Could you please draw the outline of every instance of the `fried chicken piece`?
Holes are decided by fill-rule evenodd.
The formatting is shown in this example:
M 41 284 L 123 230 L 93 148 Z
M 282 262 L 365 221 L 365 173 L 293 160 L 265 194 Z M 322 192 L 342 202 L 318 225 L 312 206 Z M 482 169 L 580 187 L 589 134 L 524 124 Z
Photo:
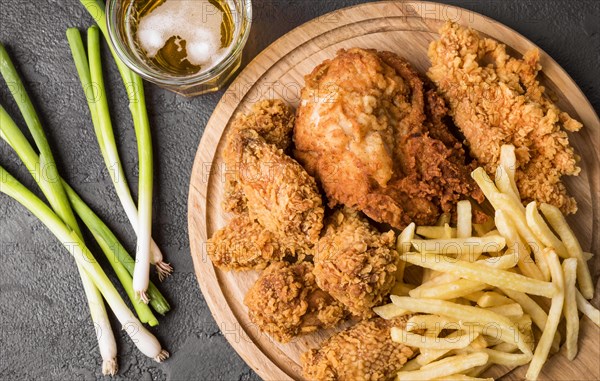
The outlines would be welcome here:
M 290 246 L 310 247 L 316 243 L 323 225 L 324 210 L 322 204 L 322 200 L 317 188 L 315 180 L 305 172 L 304 168 L 275 145 L 267 143 L 254 129 L 243 129 L 236 132 L 231 139 L 231 151 L 239 165 L 238 185 L 246 198 L 250 218 L 255 219 L 264 227 L 271 232 L 281 241 Z
M 328 198 L 330 207 L 340 204 L 359 209 L 376 221 L 387 223 L 397 228 L 402 228 L 412 222 L 419 224 L 433 224 L 442 212 L 452 212 L 457 201 L 470 196 L 481 203 L 483 195 L 469 175 L 474 166 L 468 166 L 461 143 L 449 133 L 445 121 L 446 109 L 441 99 L 426 90 L 422 79 L 407 62 L 393 53 L 354 48 L 340 51 L 334 59 L 325 61 L 306 77 L 294 132 L 295 156 L 321 184 Z
M 240 215 L 246 208 L 246 200 L 242 190 L 238 185 L 238 167 L 237 156 L 233 149 L 231 142 L 237 131 L 247 129 L 253 129 L 270 144 L 274 145 L 278 148 L 286 151 L 291 145 L 292 140 L 291 136 L 295 120 L 295 113 L 294 109 L 281 100 L 275 99 L 261 100 L 253 105 L 250 113 L 237 115 L 234 119 L 230 130 L 224 150 L 224 160 L 227 167 L 225 189 L 225 196 L 223 204 L 223 209 L 227 212 L 233 212 Z
M 233 218 L 226 226 L 215 233 L 207 242 L 207 252 L 213 264 L 224 270 L 257 270 L 264 269 L 269 263 L 282 260 L 286 256 L 294 256 L 298 254 L 295 247 L 287 247 L 281 244 L 274 234 L 265 229 L 256 221 L 251 219 L 247 212 Z
M 328 220 L 325 231 L 316 248 L 314 258 L 316 282 L 321 288 L 345 305 L 352 314 L 360 317 L 367 318 L 373 316 L 372 307 L 381 304 L 395 283 L 395 274 L 399 257 L 394 248 L 395 239 L 393 230 L 382 234 L 370 225 L 368 221 L 357 212 L 348 208 L 344 208 L 335 212 Z
M 391 320 L 386 320 L 378 317 L 360 322 L 356 325 L 326 340 L 319 349 L 312 349 L 302 355 L 303 373 L 307 379 L 317 381 L 380 381 L 391 380 L 413 354 L 413 350 L 403 344 L 392 342 L 390 332 L 391 327 L 405 327 L 408 317 L 405 316 Z
M 550 203 L 558 207 L 565 213 L 573 213 L 578 209 L 575 199 L 567 194 L 566 189 L 561 180 L 562 175 L 579 175 L 578 158 L 570 144 L 565 131 L 578 131 L 583 125 L 557 107 L 544 93 L 545 89 L 539 83 L 536 78 L 541 67 L 539 63 L 539 52 L 535 50 L 529 51 L 520 59 L 510 57 L 506 51 L 506 46 L 492 39 L 480 37 L 476 31 L 448 22 L 440 31 L 440 39 L 431 43 L 429 53 L 432 65 L 428 73 L 429 78 L 434 81 L 450 108 L 450 114 L 466 138 L 470 148 L 470 154 L 482 164 L 490 175 L 494 175 L 499 161 L 501 146 L 505 144 L 515 145 L 517 158 L 516 181 L 524 203 L 534 201 Z
M 246 295 L 244 301 L 249 310 L 249 318 L 263 331 L 282 343 L 288 342 L 295 336 L 315 331 L 320 328 L 327 328 L 332 327 L 345 318 L 346 314 L 342 305 L 316 285 L 313 271 L 313 265 L 309 262 L 302 262 L 294 264 L 283 262 L 275 262 L 268 266 L 257 281 L 250 289 Z

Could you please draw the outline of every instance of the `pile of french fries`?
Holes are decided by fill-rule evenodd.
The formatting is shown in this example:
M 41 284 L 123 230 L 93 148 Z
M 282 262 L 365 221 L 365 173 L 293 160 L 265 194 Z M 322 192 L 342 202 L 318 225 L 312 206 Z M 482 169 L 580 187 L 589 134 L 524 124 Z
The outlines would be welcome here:
M 456 227 L 450 227 L 450 217 L 444 214 L 436 226 L 409 226 L 398 236 L 397 249 L 402 259 L 397 275 L 399 281 L 392 291 L 391 303 L 373 309 L 380 317 L 390 319 L 403 315 L 411 315 L 405 327 L 395 327 L 391 329 L 392 340 L 418 349 L 418 355 L 408 362 L 397 375 L 397 380 L 483 380 L 477 377 L 495 363 L 512 367 L 530 364 L 525 379 L 536 380 L 549 354 L 557 352 L 563 342 L 569 359 L 576 358 L 580 311 L 600 327 L 600 312 L 587 301 L 593 297 L 594 287 L 587 264 L 592 255 L 584 252 L 561 212 L 552 205 L 531 203 L 524 207 L 515 182 L 516 159 L 513 146 L 503 146 L 499 165 L 493 182 L 481 167 L 471 174 L 495 210 L 495 218 L 482 225 L 473 224 L 470 201 L 458 202 Z M 405 282 L 410 266 L 423 268 L 420 282 Z M 567 337 L 563 341 L 557 328 L 564 317 Z

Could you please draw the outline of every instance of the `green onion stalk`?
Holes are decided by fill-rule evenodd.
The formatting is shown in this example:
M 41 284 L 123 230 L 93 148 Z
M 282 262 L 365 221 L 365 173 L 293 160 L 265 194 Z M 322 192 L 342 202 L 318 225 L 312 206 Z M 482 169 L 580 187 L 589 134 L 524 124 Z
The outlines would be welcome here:
M 145 101 L 142 79 L 122 62 L 117 55 L 110 41 L 107 29 L 104 2 L 97 0 L 80 0 L 97 23 L 107 41 L 128 93 L 129 101 L 129 108 L 132 115 L 134 127 L 137 139 L 139 168 L 138 201 L 138 219 L 136 261 L 133 278 L 134 289 L 141 300 L 147 303 L 148 299 L 146 294 L 149 282 L 149 267 L 151 258 L 153 262 L 159 262 L 163 259 L 151 256 L 150 250 L 152 215 L 153 169 L 153 160 L 151 134 Z
M 98 243 L 130 299 L 141 321 L 152 326 L 158 325 L 158 321 L 149 309 L 147 305 L 137 300 L 132 286 L 133 260 L 122 245 L 102 220 L 96 215 L 64 180 L 60 179 L 72 207 L 91 232 Z M 12 147 L 32 174 L 41 166 L 39 158 L 31 145 L 24 135 L 7 113 L 0 105 L 0 137 Z M 149 288 L 150 304 L 157 312 L 163 315 L 170 310 L 170 306 L 155 285 L 151 283 Z
M 158 362 L 165 360 L 169 355 L 161 346 L 156 337 L 149 332 L 130 310 L 120 296 L 116 289 L 92 255 L 81 238 L 70 228 L 41 200 L 9 174 L 4 168 L 0 167 L 0 192 L 4 193 L 21 204 L 46 225 L 49 229 L 61 242 L 92 280 L 94 284 L 100 291 L 124 329 L 137 347 L 142 353 Z
M 137 208 L 130 191 L 118 152 L 110 115 L 102 71 L 100 52 L 100 38 L 98 26 L 93 26 L 88 29 L 88 44 L 89 66 L 83 62 L 88 62 L 79 31 L 75 28 L 67 29 L 67 35 L 80 79 L 84 92 L 89 89 L 94 89 L 93 94 L 86 94 L 87 101 L 96 135 L 102 155 L 119 199 L 134 230 L 137 234 L 140 222 Z M 154 264 L 160 280 L 162 280 L 172 272 L 172 267 L 162 259 L 162 254 L 157 244 L 151 238 L 150 245 L 150 262 Z
M 35 109 L 11 60 L 3 45 L 0 44 L 0 71 L 6 82 L 22 114 L 40 152 L 37 165 L 29 170 L 50 204 L 75 235 L 81 239 L 82 235 L 61 183 L 58 179 L 58 171 L 51 151 L 40 121 Z M 87 274 L 79 264 L 77 266 L 88 303 L 92 320 L 97 327 L 97 337 L 100 354 L 103 360 L 102 367 L 103 374 L 115 375 L 118 368 L 116 358 L 117 352 L 116 343 L 100 291 L 95 286 L 88 273 Z M 4 108 L 0 106 L 2 115 L 6 115 Z M 2 117 L 1 127 L 3 131 L 5 123 Z

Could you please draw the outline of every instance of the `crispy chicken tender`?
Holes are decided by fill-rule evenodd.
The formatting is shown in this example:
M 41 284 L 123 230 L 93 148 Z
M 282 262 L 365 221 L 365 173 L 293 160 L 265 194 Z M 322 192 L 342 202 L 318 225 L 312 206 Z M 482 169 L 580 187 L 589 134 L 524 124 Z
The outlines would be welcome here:
M 345 305 L 352 314 L 364 318 L 373 316 L 372 308 L 382 303 L 396 281 L 395 274 L 399 257 L 394 247 L 395 238 L 393 230 L 382 234 L 370 226 L 368 221 L 353 210 L 345 208 L 335 212 L 328 220 L 325 231 L 315 250 L 314 261 L 315 267 L 314 272 L 317 283 L 321 288 Z
M 247 201 L 247 206 L 250 218 L 255 219 L 265 228 L 276 235 L 277 239 L 291 246 L 310 247 L 316 243 L 323 225 L 324 210 L 321 196 L 318 191 L 315 180 L 306 172 L 302 166 L 276 146 L 268 143 L 254 129 L 243 129 L 234 134 L 231 141 L 232 151 L 240 164 L 239 168 L 238 185 L 242 191 Z
M 317 381 L 380 381 L 391 380 L 413 354 L 413 350 L 403 344 L 392 342 L 390 332 L 391 327 L 404 327 L 408 318 L 402 317 L 391 320 L 386 320 L 378 317 L 370 320 L 365 320 L 352 327 L 333 336 L 324 342 L 319 349 L 312 349 L 302 355 L 303 373 L 307 379 Z
M 311 175 L 315 176 L 322 186 L 328 198 L 330 207 L 340 204 L 359 209 L 376 221 L 387 223 L 397 228 L 402 228 L 412 222 L 419 224 L 433 224 L 441 213 L 453 211 L 457 201 L 470 196 L 481 203 L 483 195 L 469 176 L 474 166 L 467 166 L 462 144 L 449 132 L 445 122 L 446 109 L 443 101 L 435 93 L 427 92 L 423 81 L 407 62 L 393 53 L 354 48 L 340 51 L 334 59 L 325 61 L 306 77 L 294 132 L 295 155 Z
M 274 144 L 277 148 L 287 151 L 291 145 L 292 139 L 292 132 L 295 121 L 295 110 L 280 99 L 270 99 L 268 100 L 261 100 L 253 105 L 250 113 L 237 115 L 233 120 L 224 151 L 224 160 L 227 168 L 225 188 L 225 196 L 223 204 L 223 209 L 227 212 L 233 212 L 240 215 L 246 208 L 246 200 L 242 190 L 238 185 L 237 178 L 237 171 L 238 167 L 237 156 L 233 149 L 231 142 L 237 131 L 245 129 L 253 129 L 270 144 Z
M 579 175 L 578 158 L 570 145 L 565 131 L 577 131 L 583 126 L 557 107 L 544 93 L 545 89 L 539 83 L 536 78 L 541 67 L 539 63 L 539 53 L 536 49 L 525 53 L 522 59 L 513 58 L 507 54 L 505 45 L 491 39 L 480 37 L 476 31 L 448 22 L 440 31 L 440 39 L 431 43 L 429 53 L 432 65 L 428 73 L 429 78 L 433 80 L 450 107 L 450 114 L 466 138 L 469 145 L 471 155 L 484 165 L 487 172 L 493 176 L 498 164 L 502 145 L 511 144 L 515 145 L 517 158 L 516 181 L 524 203 L 534 200 L 555 205 L 565 213 L 573 213 L 578 209 L 575 199 L 569 196 L 561 179 L 562 175 Z
M 209 257 L 214 265 L 224 270 L 235 270 L 239 271 L 255 269 L 259 270 L 265 268 L 269 263 L 282 260 L 287 255 L 296 255 L 295 247 L 285 247 L 276 239 L 275 235 L 267 230 L 254 220 L 252 220 L 247 212 L 233 218 L 226 226 L 218 231 L 209 239 L 206 247 Z
M 308 262 L 292 264 L 284 262 L 274 262 L 265 269 L 259 278 L 246 295 L 244 301 L 249 310 L 250 319 L 263 331 L 282 343 L 288 342 L 295 336 L 315 331 L 320 328 L 328 328 L 334 326 L 347 316 L 343 306 L 316 285 L 313 273 L 313 265 Z

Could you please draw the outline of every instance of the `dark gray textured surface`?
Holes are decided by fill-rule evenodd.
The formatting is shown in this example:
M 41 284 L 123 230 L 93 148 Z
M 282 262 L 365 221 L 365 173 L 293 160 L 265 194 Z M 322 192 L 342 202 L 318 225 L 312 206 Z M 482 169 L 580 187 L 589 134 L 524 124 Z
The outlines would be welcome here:
M 124 334 L 118 331 L 120 378 L 140 380 L 162 379 L 183 380 L 254 380 L 258 379 L 228 344 L 220 328 L 228 335 L 236 335 L 232 327 L 223 327 L 212 318 L 196 283 L 189 251 L 186 210 L 188 185 L 194 155 L 205 125 L 222 92 L 188 100 L 147 84 L 146 91 L 155 147 L 156 166 L 154 236 L 176 271 L 161 287 L 174 308 L 153 331 L 173 356 L 165 364 L 156 364 L 139 353 Z M 64 380 L 101 378 L 100 363 L 92 327 L 75 266 L 66 252 L 40 223 L 12 200 L 0 194 L 0 373 L 0 380 L 32 379 Z M 76 0 L 0 0 L 0 41 L 6 45 L 26 81 L 28 89 L 38 107 L 62 174 L 114 230 L 130 250 L 134 248 L 133 233 L 119 204 L 100 156 L 64 34 L 67 27 L 87 28 L 92 22 Z M 448 1 L 487 15 L 513 28 L 533 41 L 558 61 L 581 87 L 596 110 L 600 110 L 600 80 L 598 75 L 600 62 L 600 1 L 512 0 L 479 1 Z M 254 0 L 255 21 L 244 55 L 246 63 L 273 41 L 296 26 L 326 12 L 362 1 L 320 0 L 304 1 Z M 136 144 L 120 80 L 112 61 L 105 70 L 106 80 L 111 92 L 113 118 L 128 178 L 136 194 Z M 30 187 L 34 185 L 14 154 L 1 142 L 0 147 L 0 164 Z M 0 83 L 0 101 L 20 125 L 25 126 L 5 86 Z

